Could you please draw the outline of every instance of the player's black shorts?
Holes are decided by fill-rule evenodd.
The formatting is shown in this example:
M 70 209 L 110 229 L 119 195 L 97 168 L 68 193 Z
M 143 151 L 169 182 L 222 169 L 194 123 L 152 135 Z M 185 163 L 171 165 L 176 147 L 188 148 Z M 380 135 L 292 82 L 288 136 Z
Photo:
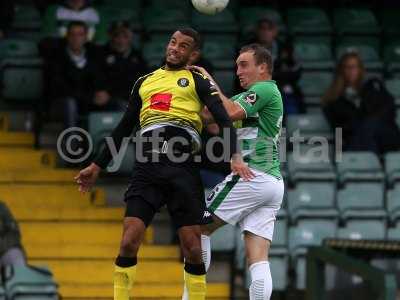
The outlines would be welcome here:
M 204 197 L 204 191 L 200 175 L 198 166 L 190 160 L 182 163 L 174 163 L 168 160 L 166 156 L 162 156 L 159 162 L 136 162 L 134 168 L 131 181 L 125 194 L 125 201 L 127 202 L 126 217 L 138 217 L 148 226 L 155 214 L 162 206 L 166 205 L 172 220 L 173 224 L 177 227 L 206 224 L 212 222 L 211 215 L 207 210 Z

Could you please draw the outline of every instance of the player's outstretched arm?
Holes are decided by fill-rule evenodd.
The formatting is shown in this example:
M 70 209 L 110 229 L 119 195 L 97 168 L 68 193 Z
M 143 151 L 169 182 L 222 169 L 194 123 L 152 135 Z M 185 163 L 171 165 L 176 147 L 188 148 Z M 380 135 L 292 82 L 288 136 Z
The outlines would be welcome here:
M 113 131 L 110 138 L 113 140 L 116 149 L 119 149 L 124 138 L 130 136 L 134 128 L 139 122 L 139 117 L 141 106 L 141 102 L 138 93 L 139 85 L 140 87 L 139 79 L 136 83 L 132 91 L 127 108 L 121 120 L 117 126 Z M 113 155 L 110 149 L 104 141 L 104 146 L 102 151 L 96 159 L 87 167 L 79 172 L 79 174 L 74 178 L 79 186 L 79 191 L 84 192 L 88 192 L 94 184 L 99 175 L 100 171 L 106 167 L 112 159 Z

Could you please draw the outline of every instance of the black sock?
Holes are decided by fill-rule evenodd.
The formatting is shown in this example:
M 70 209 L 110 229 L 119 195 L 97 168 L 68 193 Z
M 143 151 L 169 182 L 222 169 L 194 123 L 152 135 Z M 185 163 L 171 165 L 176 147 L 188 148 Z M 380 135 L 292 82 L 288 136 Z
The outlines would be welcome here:
M 184 270 L 188 273 L 192 274 L 193 275 L 202 275 L 206 274 L 206 271 L 204 263 L 198 264 L 192 264 L 185 262 Z
M 115 263 L 117 266 L 125 268 L 135 266 L 137 263 L 137 257 L 124 257 L 118 256 L 116 259 Z

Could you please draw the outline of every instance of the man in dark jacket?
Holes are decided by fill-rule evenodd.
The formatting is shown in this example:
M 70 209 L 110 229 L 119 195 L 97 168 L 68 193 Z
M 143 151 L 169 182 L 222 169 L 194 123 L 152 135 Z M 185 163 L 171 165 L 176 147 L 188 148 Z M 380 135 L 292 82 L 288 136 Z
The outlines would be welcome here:
M 0 202 L 0 266 L 21 264 L 25 264 L 26 261 L 24 251 L 21 242 L 21 238 L 19 229 L 16 221 L 7 206 L 2 202 Z
M 100 56 L 100 63 L 103 67 L 106 77 L 106 88 L 108 96 L 114 99 L 123 100 L 127 100 L 129 96 L 130 90 L 134 82 L 140 77 L 147 74 L 147 66 L 140 52 L 132 48 L 133 33 L 130 28 L 129 23 L 121 21 L 113 23 L 109 31 L 110 39 L 109 43 L 104 46 L 102 53 Z
M 96 59 L 97 55 L 96 48 L 87 42 L 87 35 L 88 29 L 85 23 L 81 22 L 71 22 L 68 27 L 67 36 L 56 56 L 52 58 L 49 64 L 49 83 L 50 95 L 52 99 L 61 99 L 63 104 L 64 121 L 66 127 L 78 126 L 79 115 L 84 115 L 91 111 L 95 111 L 99 110 L 106 111 L 120 110 L 118 103 L 114 102 L 108 97 L 104 75 Z

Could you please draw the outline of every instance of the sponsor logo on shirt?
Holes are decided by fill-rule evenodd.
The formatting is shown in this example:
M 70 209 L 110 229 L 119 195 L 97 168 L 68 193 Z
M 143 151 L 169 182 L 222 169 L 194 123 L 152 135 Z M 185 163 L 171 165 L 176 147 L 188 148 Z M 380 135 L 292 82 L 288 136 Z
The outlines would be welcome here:
M 151 100 L 150 109 L 151 109 L 163 111 L 169 111 L 170 109 L 172 97 L 172 94 L 168 93 L 157 93 L 152 96 L 150 102 Z

